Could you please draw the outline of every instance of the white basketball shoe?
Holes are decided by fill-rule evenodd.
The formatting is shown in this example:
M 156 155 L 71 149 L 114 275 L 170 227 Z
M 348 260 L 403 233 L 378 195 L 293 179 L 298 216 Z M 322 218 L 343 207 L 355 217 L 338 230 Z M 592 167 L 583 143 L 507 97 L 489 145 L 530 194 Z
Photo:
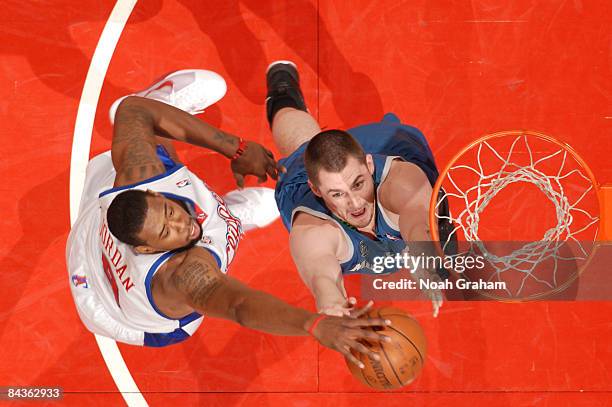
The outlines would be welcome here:
M 270 224 L 279 218 L 280 214 L 278 210 L 274 196 L 274 189 L 263 187 L 249 187 L 242 190 L 234 190 L 226 194 L 223 198 L 232 214 L 240 219 L 242 223 L 243 231 L 247 231 L 257 228 L 262 228 Z
M 109 112 L 111 123 L 114 123 L 115 114 L 118 107 L 122 100 L 129 96 L 135 95 L 160 101 L 173 106 L 194 115 L 201 113 L 208 107 L 220 100 L 225 94 L 227 90 L 227 86 L 223 77 L 213 71 L 196 69 L 187 69 L 174 72 L 168 75 L 145 90 L 129 95 L 124 96 L 116 100 L 112 105 Z

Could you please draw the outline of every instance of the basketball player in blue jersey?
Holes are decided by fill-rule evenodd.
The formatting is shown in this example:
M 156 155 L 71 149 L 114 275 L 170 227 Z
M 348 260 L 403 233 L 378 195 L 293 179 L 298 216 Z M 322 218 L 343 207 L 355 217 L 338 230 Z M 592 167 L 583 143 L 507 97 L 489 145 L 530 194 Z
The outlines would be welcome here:
M 218 152 L 231 159 L 231 168 L 239 185 L 247 174 L 255 175 L 263 181 L 268 176 L 277 177 L 277 165 L 270 151 L 260 145 L 218 130 L 191 115 L 219 100 L 226 91 L 224 80 L 212 71 L 184 70 L 170 75 L 143 92 L 118 100 L 111 108 L 114 131 L 111 152 L 96 156 L 88 165 L 83 199 L 67 245 L 67 256 L 72 292 L 80 317 L 90 331 L 130 344 L 153 346 L 165 346 L 185 340 L 200 326 L 204 315 L 232 320 L 244 326 L 278 335 L 312 335 L 323 345 L 339 351 L 355 363 L 361 365 L 351 354 L 351 349 L 379 358 L 359 342 L 364 339 L 379 341 L 390 339 L 364 327 L 386 325 L 386 321 L 380 319 L 324 317 L 292 306 L 266 293 L 252 289 L 226 274 L 235 254 L 245 224 L 263 226 L 278 217 L 273 200 L 267 201 L 257 189 L 252 194 L 235 192 L 228 203 L 181 163 L 171 145 L 156 136 L 183 141 Z
M 277 61 L 268 68 L 266 109 L 274 140 L 281 153 L 286 157 L 278 162 L 286 167 L 286 173 L 280 175 L 276 188 L 276 200 L 283 222 L 290 232 L 290 246 L 292 255 L 302 279 L 314 295 L 319 312 L 331 315 L 348 315 L 354 303 L 354 298 L 347 299 L 342 276 L 348 273 L 373 273 L 374 257 L 392 255 L 407 250 L 406 241 L 412 253 L 433 254 L 428 231 L 428 208 L 433 185 L 438 175 L 433 157 L 425 138 L 418 129 L 402 124 L 394 114 L 386 114 L 381 122 L 360 126 L 347 131 L 335 130 L 322 131 L 315 119 L 308 113 L 299 84 L 299 76 L 295 65 L 288 61 Z M 443 302 L 440 290 L 427 293 L 432 300 L 435 316 Z M 436 270 L 416 270 L 415 277 L 441 280 Z

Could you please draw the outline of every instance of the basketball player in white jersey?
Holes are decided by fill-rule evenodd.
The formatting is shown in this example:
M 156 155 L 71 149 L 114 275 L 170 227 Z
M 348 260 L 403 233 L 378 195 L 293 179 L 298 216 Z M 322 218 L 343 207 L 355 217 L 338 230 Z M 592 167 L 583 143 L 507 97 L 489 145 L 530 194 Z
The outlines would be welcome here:
M 250 288 L 226 274 L 233 259 L 243 231 L 242 223 L 225 201 L 180 162 L 170 144 L 159 145 L 156 136 L 183 141 L 213 150 L 231 159 L 231 167 L 240 186 L 246 174 L 253 174 L 263 181 L 267 175 L 277 178 L 277 166 L 270 151 L 260 145 L 218 130 L 189 114 L 199 111 L 220 99 L 227 89 L 221 76 L 209 71 L 187 70 L 174 73 L 139 94 L 118 100 L 110 111 L 115 125 L 111 152 L 96 156 L 88 165 L 85 187 L 78 217 L 71 232 L 67 247 L 67 260 L 72 283 L 71 288 L 80 317 L 90 331 L 131 345 L 164 346 L 182 341 L 192 335 L 201 323 L 204 315 L 232 320 L 244 326 L 278 335 L 313 335 L 321 344 L 341 352 L 356 364 L 361 365 L 350 353 L 351 348 L 378 359 L 377 355 L 361 344 L 359 340 L 386 341 L 390 339 L 367 328 L 387 324 L 385 320 L 359 318 L 365 309 L 350 318 L 326 317 L 291 306 L 268 294 Z M 248 189 L 244 193 L 234 192 L 232 198 L 245 223 L 262 227 L 279 216 L 266 190 Z

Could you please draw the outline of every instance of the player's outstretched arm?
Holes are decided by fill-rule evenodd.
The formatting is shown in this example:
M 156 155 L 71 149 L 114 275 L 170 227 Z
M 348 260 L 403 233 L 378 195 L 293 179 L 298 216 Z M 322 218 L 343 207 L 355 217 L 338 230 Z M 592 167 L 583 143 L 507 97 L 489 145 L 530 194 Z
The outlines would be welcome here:
M 273 334 L 291 336 L 304 336 L 308 334 L 319 315 L 290 305 L 271 295 L 261 291 L 252 289 L 237 280 L 220 273 L 215 261 L 209 253 L 200 248 L 192 248 L 172 275 L 171 283 L 179 296 L 195 310 L 209 316 L 232 320 L 243 326 Z M 350 349 L 377 357 L 374 353 L 358 342 L 364 339 L 376 342 L 384 341 L 386 337 L 364 327 L 387 325 L 386 320 L 370 318 L 342 318 L 327 316 L 312 329 L 312 335 L 323 345 L 339 351 L 353 360 Z
M 278 175 L 276 163 L 271 152 L 259 144 L 249 141 L 241 143 L 239 137 L 226 133 L 179 109 L 155 100 L 130 95 L 122 101 L 116 112 L 112 145 L 112 156 L 117 175 L 115 186 L 138 182 L 164 172 L 164 167 L 156 156 L 155 135 L 192 144 L 213 150 L 231 158 L 237 154 L 239 149 L 243 151 L 241 155 L 232 161 L 232 170 L 241 187 L 243 178 L 247 174 L 255 175 L 263 182 L 268 174 L 275 179 Z
M 348 301 L 344 287 L 341 269 L 335 252 L 338 246 L 337 235 L 330 225 L 322 224 L 316 225 L 308 224 L 302 219 L 309 214 L 300 214 L 294 223 L 290 235 L 290 251 L 301 278 L 314 297 L 318 311 L 325 314 L 339 316 L 348 315 L 353 307 Z
M 399 224 L 400 232 L 409 249 L 409 254 L 413 255 L 436 256 L 437 252 L 432 242 L 429 230 L 428 211 L 432 189 L 428 179 L 421 169 L 411 163 L 397 161 L 393 164 L 385 182 L 381 187 L 379 198 L 384 207 L 399 215 Z M 434 317 L 438 315 L 439 309 L 443 303 L 442 293 L 438 290 L 430 290 L 426 293 L 432 301 L 434 312 Z M 426 279 L 440 280 L 436 270 L 432 269 L 413 270 L 413 275 L 417 280 Z

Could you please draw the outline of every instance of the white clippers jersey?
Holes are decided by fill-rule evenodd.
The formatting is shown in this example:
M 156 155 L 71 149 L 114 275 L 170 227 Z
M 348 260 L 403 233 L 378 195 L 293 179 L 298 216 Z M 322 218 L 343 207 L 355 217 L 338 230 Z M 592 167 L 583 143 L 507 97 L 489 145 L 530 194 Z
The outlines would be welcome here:
M 154 304 L 151 291 L 151 281 L 157 270 L 171 258 L 174 252 L 150 254 L 138 254 L 129 246 L 118 241 L 108 230 L 106 212 L 115 196 L 128 189 L 153 190 L 173 199 L 182 201 L 202 227 L 203 235 L 197 246 L 210 250 L 224 274 L 233 259 L 243 230 L 239 219 L 232 215 L 222 198 L 208 188 L 206 184 L 184 166 L 172 166 L 167 172 L 134 185 L 112 188 L 115 176 L 109 151 L 92 159 L 88 166 L 85 187 L 78 218 L 72 228 L 67 248 L 67 257 L 73 295 L 81 318 L 91 331 L 128 343 L 152 346 L 163 346 L 181 341 L 191 335 L 201 323 L 203 317 L 195 312 L 179 320 L 164 316 Z M 171 166 L 165 161 L 167 168 Z

